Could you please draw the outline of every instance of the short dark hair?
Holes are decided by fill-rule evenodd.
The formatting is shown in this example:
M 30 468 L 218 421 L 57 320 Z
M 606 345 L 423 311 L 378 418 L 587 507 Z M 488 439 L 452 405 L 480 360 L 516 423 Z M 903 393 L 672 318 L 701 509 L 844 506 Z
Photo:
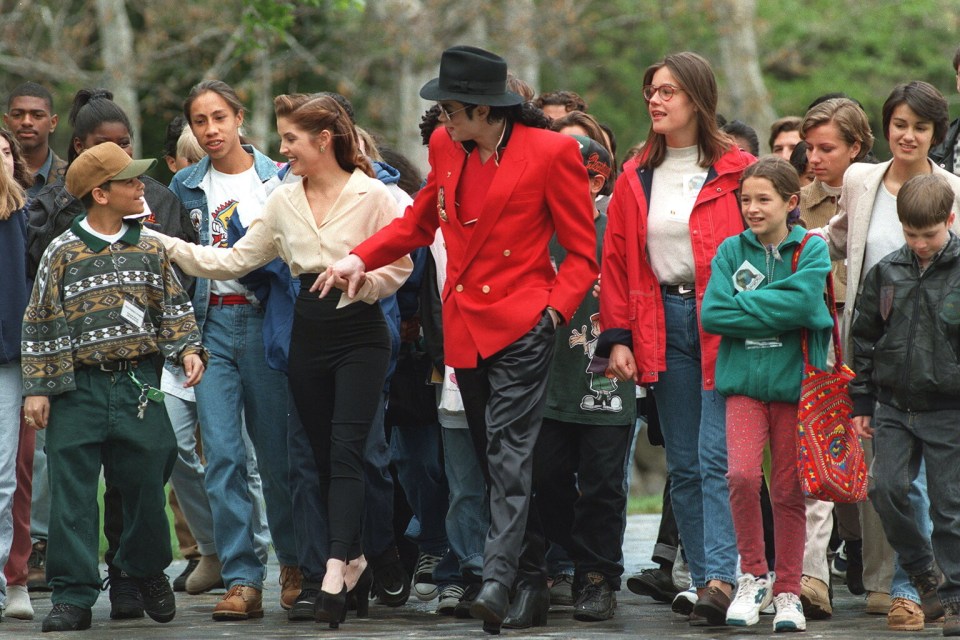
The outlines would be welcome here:
M 341 94 L 334 92 L 323 91 L 312 95 L 315 97 L 322 96 L 328 96 L 335 100 L 344 110 L 349 118 L 352 124 L 356 125 L 355 111 L 350 100 Z
M 176 158 L 177 154 L 177 146 L 182 133 L 187 124 L 186 120 L 182 114 L 178 114 L 169 122 L 166 130 L 163 148 L 163 154 L 172 158 Z
M 889 127 L 893 112 L 900 104 L 906 104 L 919 118 L 931 122 L 934 127 L 932 146 L 944 141 L 949 123 L 949 111 L 947 102 L 943 95 L 932 85 L 923 81 L 913 81 L 909 83 L 897 85 L 890 94 L 884 103 L 882 109 L 883 136 L 889 141 Z
M 789 160 L 790 164 L 793 165 L 799 175 L 802 176 L 807 172 L 808 165 L 807 148 L 807 144 L 805 141 L 801 140 L 793 150 Z
M 548 105 L 557 105 L 562 106 L 568 111 L 575 111 L 587 112 L 588 107 L 584 99 L 575 92 L 562 90 L 540 94 L 533 103 L 539 108 Z
M 735 119 L 723 125 L 720 130 L 726 133 L 733 138 L 740 138 L 746 141 L 748 148 L 743 149 L 755 156 L 759 156 L 759 137 L 754 129 L 742 121 Z
M 781 133 L 795 131 L 799 131 L 802 119 L 797 116 L 785 116 L 774 121 L 770 128 L 769 148 L 773 150 L 776 139 Z
M 960 73 L 960 47 L 959 45 L 954 54 L 953 59 L 953 67 L 956 72 Z
M 29 81 L 21 84 L 14 88 L 8 99 L 7 108 L 9 110 L 14 99 L 18 97 L 26 96 L 39 98 L 45 101 L 50 112 L 53 113 L 53 100 L 51 92 L 40 84 Z
M 932 173 L 917 175 L 907 180 L 902 186 L 897 196 L 897 213 L 901 224 L 917 229 L 923 229 L 944 223 L 948 220 L 952 211 L 955 195 L 949 184 L 943 177 Z

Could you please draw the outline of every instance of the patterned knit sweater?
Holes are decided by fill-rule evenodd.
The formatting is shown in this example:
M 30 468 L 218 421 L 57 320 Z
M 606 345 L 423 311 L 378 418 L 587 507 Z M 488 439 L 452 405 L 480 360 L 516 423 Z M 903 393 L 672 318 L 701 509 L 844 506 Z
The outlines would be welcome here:
M 104 362 L 139 359 L 158 353 L 180 365 L 184 356 L 193 353 L 207 361 L 189 298 L 175 276 L 162 245 L 153 233 L 137 224 L 130 225 L 122 237 L 112 245 L 82 229 L 79 215 L 70 228 L 50 244 L 43 256 L 24 318 L 22 333 L 22 367 L 24 395 L 55 395 L 75 389 L 74 370 L 82 366 L 96 366 Z M 144 310 L 143 320 L 137 327 L 131 308 Z M 122 313 L 126 302 L 128 313 Z

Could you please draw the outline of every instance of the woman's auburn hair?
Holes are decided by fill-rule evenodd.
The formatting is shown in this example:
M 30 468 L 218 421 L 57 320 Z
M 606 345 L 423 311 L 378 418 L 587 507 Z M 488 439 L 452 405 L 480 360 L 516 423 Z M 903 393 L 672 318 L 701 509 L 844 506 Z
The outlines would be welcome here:
M 710 64 L 704 57 L 692 52 L 681 52 L 668 55 L 662 60 L 655 63 L 646 69 L 643 79 L 643 86 L 651 85 L 654 74 L 663 67 L 668 68 L 681 89 L 687 94 L 696 109 L 698 157 L 700 166 L 707 168 L 716 163 L 733 145 L 732 140 L 719 129 L 716 120 L 716 113 L 718 94 L 716 79 Z M 664 162 L 667 149 L 666 137 L 662 134 L 655 132 L 651 123 L 644 151 L 641 155 L 639 166 L 643 169 L 654 169 Z

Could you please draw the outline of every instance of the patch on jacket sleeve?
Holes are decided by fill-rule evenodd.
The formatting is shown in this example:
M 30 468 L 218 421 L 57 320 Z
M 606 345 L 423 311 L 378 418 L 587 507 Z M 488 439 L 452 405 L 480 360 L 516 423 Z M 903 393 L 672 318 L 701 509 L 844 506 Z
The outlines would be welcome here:
M 947 324 L 952 325 L 960 325 L 960 291 L 953 290 L 944 297 L 939 313 L 940 319 Z

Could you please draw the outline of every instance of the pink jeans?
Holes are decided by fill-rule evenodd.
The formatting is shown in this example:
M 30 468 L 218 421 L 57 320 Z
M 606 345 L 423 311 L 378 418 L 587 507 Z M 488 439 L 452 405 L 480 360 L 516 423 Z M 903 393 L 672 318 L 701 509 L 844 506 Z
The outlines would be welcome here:
M 764 447 L 769 439 L 771 453 L 770 490 L 774 521 L 776 568 L 775 594 L 788 592 L 799 595 L 805 536 L 805 504 L 797 470 L 797 403 L 763 402 L 744 396 L 730 396 L 726 402 L 728 465 L 727 475 L 731 507 L 742 571 L 758 576 L 764 576 L 769 569 L 766 559 L 759 497 Z

